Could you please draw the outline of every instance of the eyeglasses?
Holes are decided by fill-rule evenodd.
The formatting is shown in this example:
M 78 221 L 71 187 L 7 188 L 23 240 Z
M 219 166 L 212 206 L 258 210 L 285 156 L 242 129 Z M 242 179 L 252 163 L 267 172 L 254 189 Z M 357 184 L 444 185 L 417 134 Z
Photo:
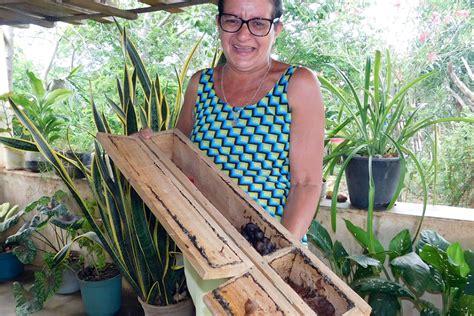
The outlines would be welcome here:
M 273 24 L 278 22 L 280 18 L 270 19 L 263 18 L 259 18 L 259 17 L 247 20 L 244 20 L 237 16 L 230 14 L 221 14 L 219 17 L 219 24 L 222 30 L 229 33 L 236 33 L 242 28 L 243 24 L 247 24 L 247 26 L 251 34 L 255 36 L 262 37 L 266 36 L 270 31 Z

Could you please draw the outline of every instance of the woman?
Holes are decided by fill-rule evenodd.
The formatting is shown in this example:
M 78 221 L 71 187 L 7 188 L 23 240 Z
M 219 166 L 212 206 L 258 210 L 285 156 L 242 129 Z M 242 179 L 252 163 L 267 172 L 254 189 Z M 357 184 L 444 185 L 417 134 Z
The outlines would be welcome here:
M 324 110 L 318 82 L 312 71 L 302 67 L 294 67 L 271 58 L 272 45 L 284 27 L 279 19 L 282 13 L 282 0 L 221 0 L 218 5 L 219 13 L 216 19 L 223 51 L 227 61 L 225 65 L 197 72 L 191 79 L 186 92 L 183 108 L 176 127 L 187 135 L 251 196 L 282 223 L 289 231 L 299 238 L 304 236 L 313 218 L 321 191 L 324 121 Z
M 177 127 L 186 135 L 236 182 L 270 214 L 280 220 L 285 227 L 298 238 L 303 238 L 314 216 L 321 190 L 324 123 L 324 109 L 318 82 L 312 71 L 302 67 L 296 67 L 271 59 L 272 46 L 283 28 L 280 18 L 282 14 L 282 0 L 219 0 L 218 5 L 219 13 L 216 19 L 226 64 L 215 68 L 202 70 L 193 75 L 189 82 Z M 207 314 L 208 310 L 203 304 L 201 295 L 217 286 L 222 280 L 208 283 L 202 282 L 185 259 L 185 268 L 188 287 L 195 304 L 197 315 Z

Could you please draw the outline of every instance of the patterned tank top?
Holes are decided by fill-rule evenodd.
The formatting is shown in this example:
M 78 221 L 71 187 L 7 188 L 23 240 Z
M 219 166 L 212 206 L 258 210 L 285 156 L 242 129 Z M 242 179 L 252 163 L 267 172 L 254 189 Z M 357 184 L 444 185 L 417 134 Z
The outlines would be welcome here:
M 191 140 L 215 162 L 218 166 L 271 215 L 280 220 L 286 203 L 290 187 L 289 156 L 289 141 L 290 135 L 291 113 L 287 97 L 288 83 L 295 69 L 290 65 L 272 89 L 257 103 L 243 107 L 233 107 L 217 97 L 214 88 L 213 69 L 206 69 L 202 71 L 199 82 L 198 91 L 194 115 L 195 123 L 192 131 Z

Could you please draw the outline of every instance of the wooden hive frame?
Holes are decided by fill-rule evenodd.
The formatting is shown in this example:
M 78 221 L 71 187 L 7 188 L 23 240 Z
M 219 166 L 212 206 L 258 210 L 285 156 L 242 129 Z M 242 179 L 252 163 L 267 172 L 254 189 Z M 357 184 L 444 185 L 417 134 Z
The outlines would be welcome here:
M 99 134 L 98 139 L 108 153 L 150 208 L 155 212 L 142 188 L 150 185 L 150 177 L 142 175 L 153 172 L 153 177 L 158 177 L 157 172 L 152 169 L 160 169 L 160 180 L 155 181 L 167 188 L 163 194 L 175 194 L 175 200 L 179 200 L 179 195 L 187 200 L 192 201 L 193 207 L 201 216 L 216 224 L 229 240 L 227 243 L 234 251 L 242 261 L 242 269 L 234 273 L 233 278 L 205 296 L 204 301 L 215 314 L 245 315 L 248 302 L 258 309 L 260 314 L 315 315 L 315 313 L 291 287 L 286 283 L 285 278 L 291 279 L 294 283 L 311 287 L 320 286 L 336 310 L 336 315 L 370 315 L 371 307 L 314 255 L 257 204 L 179 131 L 172 130 L 155 134 L 150 140 L 105 134 Z M 266 256 L 261 256 L 239 232 L 241 227 L 249 221 L 259 226 L 277 247 L 276 251 Z M 198 255 L 189 251 L 192 247 L 175 227 L 165 227 L 172 237 L 184 240 L 177 243 L 187 257 L 194 254 L 190 261 L 197 270 L 206 265 Z M 141 167 L 139 173 L 133 174 L 127 170 L 133 165 Z M 180 207 L 172 207 L 171 212 L 180 212 Z M 172 187 L 179 188 L 179 193 L 173 191 Z M 160 213 L 156 214 L 161 222 Z M 139 158 L 135 158 L 139 152 Z M 191 226 L 196 223 L 190 222 Z

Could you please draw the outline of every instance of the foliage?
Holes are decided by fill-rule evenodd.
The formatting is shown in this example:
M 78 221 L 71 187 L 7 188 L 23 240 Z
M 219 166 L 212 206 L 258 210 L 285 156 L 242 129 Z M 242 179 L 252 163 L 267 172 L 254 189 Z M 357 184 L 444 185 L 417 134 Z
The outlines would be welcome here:
M 52 197 L 45 196 L 28 204 L 24 209 L 17 213 L 17 217 L 27 214 L 31 214 L 31 219 L 25 221 L 15 234 L 9 236 L 6 241 L 6 245 L 13 247 L 13 252 L 23 264 L 30 264 L 36 256 L 37 251 L 41 251 L 44 253 L 43 258 L 46 264 L 41 271 L 36 272 L 33 284 L 30 289 L 26 289 L 21 283 L 17 282 L 13 283 L 17 314 L 22 315 L 33 313 L 42 309 L 44 302 L 53 295 L 58 290 L 61 283 L 61 272 L 66 268 L 66 264 L 53 268 L 52 263 L 53 256 L 67 243 L 68 239 L 73 238 L 81 228 L 83 222 L 81 218 L 71 213 L 65 205 L 61 202 L 65 196 L 64 191 L 57 191 Z M 51 240 L 44 233 L 49 226 L 54 234 L 55 239 Z
M 60 118 L 58 117 L 55 110 L 57 105 L 67 99 L 71 95 L 71 91 L 64 89 L 56 89 L 51 91 L 46 88 L 44 83 L 31 71 L 27 71 L 26 73 L 28 77 L 30 86 L 30 92 L 23 94 L 12 93 L 9 97 L 17 104 L 22 106 L 27 114 L 35 123 L 37 127 L 49 142 L 53 142 L 60 137 L 61 126 L 65 122 Z
M 81 166 L 88 179 L 97 202 L 100 219 L 96 220 L 67 173 L 57 153 L 48 143 L 28 117 L 13 101 L 12 106 L 21 123 L 30 131 L 39 150 L 54 167 L 70 191 L 93 230 L 80 238 L 85 237 L 99 241 L 120 269 L 122 274 L 140 297 L 149 304 L 166 305 L 175 303 L 176 295 L 184 292 L 184 273 L 176 263 L 177 247 L 164 229 L 118 169 L 108 157 L 98 143 L 95 144 L 95 158 L 90 172 Z M 177 77 L 179 87 L 173 110 L 169 105 L 159 78 L 151 79 L 134 45 L 127 36 L 125 31 L 119 27 L 126 60 L 123 70 L 123 79 L 116 81 L 118 100 L 107 99 L 109 105 L 120 123 L 123 134 L 128 135 L 135 133 L 142 127 L 151 127 L 155 132 L 173 127 L 180 110 L 183 82 L 189 66 L 192 55 L 196 49 L 196 44 L 185 62 L 182 71 Z M 110 132 L 109 116 L 99 111 L 93 98 L 91 104 L 97 131 L 102 132 Z M 64 247 L 62 251 L 56 256 L 54 264 L 58 264 L 68 252 L 68 247 Z M 139 90 L 143 98 L 143 102 L 139 102 Z
M 376 240 L 377 252 L 373 254 L 368 253 L 369 246 L 368 232 L 346 220 L 346 227 L 364 250 L 363 254 L 354 255 L 348 254 L 341 242 L 337 241 L 333 242 L 327 230 L 317 221 L 313 221 L 308 234 L 309 241 L 323 253 L 335 273 L 349 283 L 356 292 L 367 299 L 372 308 L 372 315 L 398 315 L 401 309 L 401 300 L 410 300 L 422 315 L 466 315 L 474 312 L 474 301 L 472 281 L 474 277 L 474 253 L 470 250 L 463 250 L 458 242 L 451 244 L 434 231 L 423 231 L 420 235 L 420 239 L 413 247 L 410 234 L 406 229 L 399 232 L 390 242 L 388 249 L 384 249 L 380 242 Z M 433 305 L 420 297 L 427 292 L 441 295 L 443 300 L 443 308 L 441 312 Z
M 331 172 L 341 159 L 345 159 L 337 175 L 334 186 L 331 208 L 331 215 L 332 229 L 336 229 L 336 215 L 337 195 L 342 177 L 352 157 L 356 155 L 368 156 L 369 186 L 367 225 L 368 229 L 369 251 L 372 255 L 376 250 L 374 241 L 372 224 L 375 190 L 372 171 L 372 157 L 399 157 L 401 165 L 401 175 L 396 191 L 387 208 L 391 209 L 399 196 L 404 184 L 406 168 L 406 160 L 409 159 L 415 165 L 421 180 L 423 191 L 423 217 L 426 209 L 427 199 L 427 187 L 425 179 L 425 172 L 421 166 L 419 161 L 407 144 L 419 131 L 430 126 L 445 122 L 460 121 L 474 123 L 474 119 L 459 117 L 437 118 L 433 115 L 425 117 L 419 117 L 417 113 L 420 107 L 410 108 L 405 99 L 406 95 L 415 84 L 429 78 L 432 73 L 426 73 L 405 84 L 396 81 L 392 76 L 392 65 L 387 51 L 385 66 L 383 68 L 381 52 L 376 50 L 374 60 L 368 57 L 360 79 L 352 82 L 345 73 L 335 65 L 334 68 L 344 82 L 344 87 L 340 88 L 322 76 L 319 77 L 323 88 L 331 92 L 335 99 L 340 105 L 338 116 L 337 125 L 328 132 L 328 140 L 333 138 L 345 140 L 335 147 L 331 153 L 323 159 L 327 168 L 326 173 Z
M 5 233 L 9 229 L 18 223 L 20 219 L 26 212 L 18 210 L 18 205 L 11 206 L 9 202 L 4 203 L 0 204 L 0 234 Z M 0 239 L 0 253 L 5 251 L 4 247 L 5 241 Z

